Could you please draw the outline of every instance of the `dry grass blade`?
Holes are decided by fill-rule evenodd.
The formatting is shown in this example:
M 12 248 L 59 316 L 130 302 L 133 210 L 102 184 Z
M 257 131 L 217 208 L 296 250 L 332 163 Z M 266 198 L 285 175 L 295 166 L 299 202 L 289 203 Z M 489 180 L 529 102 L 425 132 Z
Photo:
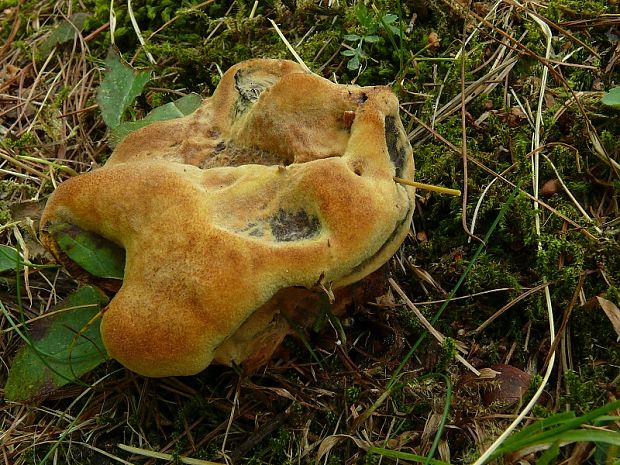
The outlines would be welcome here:
M 276 31 L 278 35 L 297 62 L 299 64 L 308 72 L 312 72 L 311 71 L 290 43 L 286 38 L 280 29 L 274 21 L 270 19 L 270 22 L 272 26 Z
M 533 288 L 526 291 L 521 294 L 516 298 L 512 300 L 501 308 L 482 323 L 475 329 L 468 334 L 468 336 L 478 334 L 486 328 L 494 321 L 502 315 L 508 310 L 514 306 L 521 301 L 525 299 L 550 285 L 546 282 L 540 284 Z
M 118 444 L 118 447 L 123 450 L 130 453 L 146 457 L 149 457 L 169 461 L 176 460 L 184 464 L 191 465 L 222 465 L 215 462 L 197 459 L 190 458 L 181 456 L 176 456 L 176 457 L 171 454 L 161 453 L 123 444 Z
M 513 57 L 508 59 L 466 87 L 463 92 L 463 98 L 460 94 L 456 96 L 435 111 L 433 122 L 436 124 L 443 121 L 460 109 L 463 101 L 466 105 L 472 102 L 476 98 L 483 94 L 488 93 L 500 83 L 509 74 L 511 70 L 518 62 L 518 57 Z M 421 135 L 429 129 L 420 126 L 409 133 L 409 139 L 415 144 L 421 143 L 426 139 Z
M 561 218 L 565 221 L 570 224 L 583 234 L 595 242 L 598 239 L 583 227 L 547 203 L 537 198 L 528 192 L 520 188 L 520 192 L 532 200 L 536 201 L 538 205 L 542 207 Z M 428 125 L 411 114 L 409 115 L 422 127 L 431 133 L 436 138 L 441 141 L 449 147 L 455 152 L 460 154 L 462 152 L 449 141 L 435 131 L 431 129 Z M 474 158 L 468 160 L 475 164 L 483 170 L 508 185 L 514 188 L 518 186 L 511 181 L 501 174 L 497 173 L 485 165 L 480 161 Z

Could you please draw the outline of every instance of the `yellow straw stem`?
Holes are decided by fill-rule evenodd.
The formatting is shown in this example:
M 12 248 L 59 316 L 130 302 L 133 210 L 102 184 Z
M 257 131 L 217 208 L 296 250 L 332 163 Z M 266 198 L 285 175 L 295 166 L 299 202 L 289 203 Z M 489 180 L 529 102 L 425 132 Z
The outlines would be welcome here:
M 430 191 L 447 194 L 455 196 L 461 196 L 461 191 L 459 190 L 442 187 L 413 181 L 397 177 L 393 177 L 393 180 L 398 183 L 403 184 Z

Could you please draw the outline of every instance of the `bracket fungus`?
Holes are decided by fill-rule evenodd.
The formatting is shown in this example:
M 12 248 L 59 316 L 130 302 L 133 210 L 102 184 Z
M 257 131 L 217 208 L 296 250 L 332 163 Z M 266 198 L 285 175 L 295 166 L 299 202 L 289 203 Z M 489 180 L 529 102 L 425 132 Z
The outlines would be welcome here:
M 394 177 L 413 179 L 413 154 L 398 114 L 398 101 L 389 88 L 339 85 L 308 72 L 292 61 L 256 59 L 240 63 L 227 70 L 213 95 L 190 116 L 149 125 L 123 139 L 104 166 L 63 182 L 50 197 L 41 220 L 41 239 L 57 258 L 71 269 L 67 248 L 59 243 L 56 231 L 86 231 L 125 250 L 123 285 L 102 314 L 101 335 L 109 354 L 130 369 L 146 376 L 191 375 L 212 363 L 257 365 L 266 361 L 290 329 L 285 313 L 295 311 L 286 302 L 317 286 L 338 289 L 362 279 L 388 261 L 407 235 L 414 206 L 414 188 L 396 183 Z

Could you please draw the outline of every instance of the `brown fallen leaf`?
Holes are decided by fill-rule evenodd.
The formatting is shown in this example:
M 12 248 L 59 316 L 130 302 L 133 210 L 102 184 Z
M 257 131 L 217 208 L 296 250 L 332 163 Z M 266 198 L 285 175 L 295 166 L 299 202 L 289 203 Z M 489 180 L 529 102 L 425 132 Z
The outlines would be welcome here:
M 611 322 L 618 337 L 620 337 L 620 309 L 612 302 L 606 299 L 597 296 L 596 298 L 600 306 L 607 316 Z
M 561 185 L 558 179 L 551 179 L 547 181 L 546 181 L 541 188 L 540 193 L 545 197 L 550 197 L 557 193 L 561 188 Z
M 457 384 L 457 390 L 463 388 L 474 388 L 479 391 L 482 402 L 484 406 L 488 407 L 492 406 L 495 411 L 506 411 L 521 401 L 529 386 L 531 375 L 513 366 L 504 364 L 495 364 L 488 368 L 484 368 L 480 370 L 481 376 L 477 377 L 470 373 L 465 373 L 461 378 Z

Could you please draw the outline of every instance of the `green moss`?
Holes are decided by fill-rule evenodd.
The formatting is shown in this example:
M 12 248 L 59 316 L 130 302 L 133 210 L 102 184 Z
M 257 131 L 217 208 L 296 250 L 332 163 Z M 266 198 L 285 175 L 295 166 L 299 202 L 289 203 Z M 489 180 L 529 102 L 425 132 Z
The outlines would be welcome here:
M 436 366 L 433 371 L 438 372 L 446 372 L 451 365 L 453 363 L 458 352 L 457 351 L 456 341 L 450 337 L 446 337 L 443 341 L 441 345 L 441 353 L 440 358 Z
M 439 184 L 448 187 L 454 187 L 459 185 L 456 182 L 458 178 L 457 173 L 460 171 L 462 162 L 460 156 L 442 144 L 429 143 L 421 146 L 416 146 L 414 150 L 416 165 L 416 178 L 422 182 Z M 450 132 L 449 137 L 456 137 L 455 128 L 443 125 L 437 130 L 445 136 Z M 458 136 L 460 139 L 460 132 Z
M 16 151 L 20 151 L 24 149 L 29 146 L 31 146 L 35 143 L 35 139 L 33 134 L 29 131 L 23 133 L 20 137 L 15 139 L 7 138 L 4 141 L 8 147 Z
M 287 427 L 280 427 L 277 431 L 268 441 L 268 446 L 263 449 L 256 451 L 250 459 L 248 463 L 257 465 L 261 464 L 276 463 L 286 465 L 293 465 L 293 460 L 291 456 L 290 451 L 296 447 L 295 444 L 297 440 Z
M 551 0 L 548 5 L 547 15 L 551 20 L 556 21 L 579 19 L 594 18 L 604 14 L 610 14 L 618 12 L 618 5 L 606 0 Z
M 520 283 L 512 264 L 501 260 L 501 256 L 495 257 L 483 252 L 480 256 L 464 282 L 463 292 L 468 293 L 475 293 L 492 288 L 502 288 L 506 287 L 516 289 L 520 289 Z
M 575 307 L 571 316 L 570 333 L 573 362 L 579 369 L 579 376 L 584 379 L 592 379 L 604 386 L 607 380 L 612 379 L 618 374 L 612 366 L 620 364 L 620 348 L 616 342 L 617 337 L 611 323 L 602 310 L 596 307 Z M 609 363 L 602 365 L 594 364 L 594 360 L 605 360 Z M 599 393 L 603 392 L 599 388 Z
M 328 28 L 324 30 L 318 30 L 305 39 L 298 51 L 303 60 L 310 67 L 319 66 L 337 51 L 340 47 L 340 40 L 342 32 L 337 29 Z
M 415 334 L 419 333 L 423 328 L 418 318 L 416 318 L 415 314 L 403 306 L 402 308 L 396 310 L 396 315 L 400 324 L 407 332 Z
M 38 191 L 34 186 L 9 179 L 0 181 L 0 201 L 5 202 L 7 211 L 10 204 L 23 198 L 29 199 L 35 196 Z
M 359 397 L 361 393 L 361 389 L 360 387 L 356 385 L 352 385 L 352 386 L 347 387 L 345 391 L 345 396 L 346 400 L 350 403 L 354 403 Z
M 579 414 L 584 414 L 594 407 L 599 405 L 602 393 L 600 389 L 596 384 L 594 380 L 581 377 L 574 370 L 569 370 L 564 373 L 565 395 L 563 399 L 563 403 L 568 404 L 570 409 L 575 411 Z
M 11 34 L 16 24 L 17 14 L 19 18 L 19 27 L 15 36 L 16 39 L 12 42 L 12 47 L 27 49 L 26 42 L 19 38 L 32 33 L 31 27 L 32 27 L 28 12 L 35 10 L 38 2 L 31 0 L 22 1 L 16 0 L 0 0 L 0 12 L 3 12 L 0 16 L 0 43 L 4 44 Z
M 12 216 L 10 210 L 10 203 L 2 201 L 0 201 L 0 226 L 5 225 L 11 222 L 12 220 Z

